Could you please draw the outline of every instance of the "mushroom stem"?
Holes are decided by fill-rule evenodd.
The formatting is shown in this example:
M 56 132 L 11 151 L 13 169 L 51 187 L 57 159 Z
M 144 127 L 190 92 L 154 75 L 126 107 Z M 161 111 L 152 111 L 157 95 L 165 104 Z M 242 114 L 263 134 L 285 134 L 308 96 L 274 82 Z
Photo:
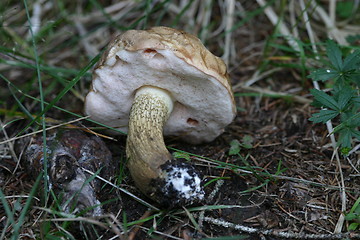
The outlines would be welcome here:
M 163 138 L 163 127 L 171 113 L 173 104 L 172 99 L 166 91 L 158 88 L 150 87 L 143 87 L 137 91 L 131 110 L 129 121 L 129 127 L 126 148 L 126 152 L 129 159 L 128 167 L 133 178 L 136 184 L 142 192 L 147 193 L 151 180 L 158 177 L 160 174 L 160 166 L 173 158 L 166 148 Z
M 128 158 L 128 167 L 137 187 L 146 195 L 158 202 L 168 205 L 173 205 L 189 203 L 197 199 L 202 199 L 204 194 L 200 184 L 200 180 L 199 176 L 195 170 L 190 164 L 178 163 L 172 160 L 172 156 L 166 148 L 163 137 L 163 128 L 173 109 L 173 100 L 169 93 L 165 90 L 150 86 L 146 86 L 137 90 L 130 114 L 126 151 Z

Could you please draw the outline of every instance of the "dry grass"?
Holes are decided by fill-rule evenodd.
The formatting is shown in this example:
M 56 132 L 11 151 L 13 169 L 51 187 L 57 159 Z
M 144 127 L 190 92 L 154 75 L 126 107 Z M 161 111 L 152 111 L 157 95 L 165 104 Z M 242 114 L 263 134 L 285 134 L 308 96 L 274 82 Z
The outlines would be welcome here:
M 327 134 L 332 131 L 332 124 L 314 126 L 307 120 L 312 112 L 309 88 L 328 88 L 306 78 L 311 68 L 320 66 L 324 56 L 324 40 L 331 38 L 341 45 L 349 45 L 346 37 L 360 33 L 359 1 L 347 1 L 354 4 L 349 9 L 344 2 L 335 0 L 323 1 L 306 0 L 272 1 L 267 0 L 247 1 L 223 0 L 212 1 L 188 0 L 160 1 L 67 1 L 15 1 L 7 0 L 0 3 L 1 22 L 0 35 L 0 123 L 2 127 L 0 149 L 0 181 L 2 197 L 0 212 L 0 239 L 7 239 L 78 238 L 133 239 L 157 238 L 166 239 L 191 239 L 232 236 L 236 239 L 248 236 L 252 239 L 270 239 L 284 238 L 339 239 L 360 237 L 358 233 L 347 232 L 348 223 L 344 217 L 359 196 L 359 153 L 356 149 L 345 159 L 337 154 L 336 139 Z M 239 112 L 235 121 L 213 144 L 192 146 L 172 140 L 168 141 L 169 147 L 183 150 L 203 173 L 209 183 L 206 189 L 208 199 L 204 205 L 168 211 L 150 203 L 133 187 L 131 179 L 124 165 L 124 137 L 104 139 L 113 154 L 118 171 L 117 176 L 100 180 L 105 184 L 100 196 L 106 213 L 102 216 L 92 217 L 63 212 L 55 201 L 53 192 L 43 192 L 44 186 L 35 187 L 35 180 L 27 170 L 24 154 L 26 147 L 19 142 L 25 134 L 44 134 L 39 138 L 46 138 L 48 129 L 79 128 L 100 126 L 82 117 L 83 101 L 91 82 L 91 67 L 97 62 L 97 56 L 111 39 L 125 30 L 148 28 L 155 25 L 163 25 L 182 29 L 198 36 L 213 53 L 222 57 L 228 65 Z M 240 140 L 245 136 L 252 136 L 252 147 L 232 156 L 228 154 L 231 140 Z M 98 128 L 91 128 L 91 132 L 102 133 Z

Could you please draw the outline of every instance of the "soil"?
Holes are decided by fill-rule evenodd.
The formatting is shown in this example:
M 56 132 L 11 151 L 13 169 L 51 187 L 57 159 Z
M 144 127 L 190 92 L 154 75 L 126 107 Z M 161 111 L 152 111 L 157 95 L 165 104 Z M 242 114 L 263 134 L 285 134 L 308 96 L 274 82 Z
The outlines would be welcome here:
M 270 229 L 280 232 L 291 232 L 305 234 L 331 234 L 341 213 L 341 200 L 339 190 L 339 178 L 337 162 L 332 158 L 332 148 L 327 148 L 329 140 L 324 125 L 314 125 L 307 120 L 312 110 L 311 106 L 275 99 L 264 98 L 259 101 L 251 97 L 240 97 L 236 99 L 246 111 L 240 112 L 234 122 L 227 128 L 225 133 L 211 143 L 200 145 L 190 145 L 170 138 L 167 142 L 169 147 L 182 150 L 194 155 L 189 155 L 197 169 L 201 170 L 206 183 L 219 176 L 223 179 L 209 183 L 205 188 L 206 198 L 204 205 L 222 205 L 229 206 L 236 205 L 236 207 L 191 212 L 199 223 L 199 229 L 194 229 L 187 215 L 178 210 L 163 210 L 162 221 L 157 224 L 156 231 L 185 239 L 198 239 L 204 237 L 229 236 L 250 236 L 250 239 L 262 239 L 261 230 Z M 139 220 L 149 209 L 126 194 L 107 186 L 98 195 L 101 202 L 111 201 L 103 206 L 107 213 L 126 216 L 127 222 Z M 2 162 L 1 181 L 6 184 L 4 190 L 7 195 L 15 194 L 19 185 L 25 185 L 21 189 L 30 189 L 34 179 L 20 167 L 15 173 L 16 178 L 9 174 L 16 166 L 10 161 Z M 119 136 L 116 141 L 104 140 L 112 153 L 115 166 L 125 165 L 120 160 L 125 158 L 125 136 Z M 342 158 L 342 168 L 348 190 L 349 205 L 355 200 L 352 196 L 360 180 L 349 177 L 353 168 Z M 253 140 L 251 148 L 241 148 L 239 155 L 229 155 L 230 142 L 235 139 L 241 142 L 244 136 L 250 136 Z M 123 173 L 125 176 L 120 186 L 156 206 L 136 189 L 126 168 Z M 212 163 L 201 162 L 195 155 L 232 165 L 240 166 L 240 168 L 218 167 Z M 226 227 L 201 219 L 201 214 L 209 218 L 220 220 L 234 224 Z M 259 233 L 249 234 L 235 229 L 237 225 L 257 229 Z M 135 239 L 147 239 L 146 230 L 136 232 Z M 143 229 L 151 228 L 155 222 L 147 221 L 142 225 Z M 278 234 L 271 234 L 265 239 L 279 239 Z M 79 238 L 84 236 L 80 233 Z

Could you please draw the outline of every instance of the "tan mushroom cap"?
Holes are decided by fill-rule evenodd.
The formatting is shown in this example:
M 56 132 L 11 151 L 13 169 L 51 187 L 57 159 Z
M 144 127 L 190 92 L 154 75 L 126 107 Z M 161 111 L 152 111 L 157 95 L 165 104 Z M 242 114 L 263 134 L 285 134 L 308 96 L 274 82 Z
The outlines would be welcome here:
M 85 100 L 85 112 L 93 119 L 127 133 L 128 117 L 136 90 L 143 86 L 152 86 L 167 90 L 175 101 L 173 111 L 164 128 L 164 136 L 177 136 L 191 143 L 198 143 L 211 141 L 223 132 L 224 127 L 231 123 L 236 114 L 235 103 L 226 67 L 223 61 L 208 51 L 197 37 L 182 31 L 166 27 L 154 27 L 148 30 L 130 30 L 120 35 L 110 43 L 96 67 L 93 73 L 92 88 Z

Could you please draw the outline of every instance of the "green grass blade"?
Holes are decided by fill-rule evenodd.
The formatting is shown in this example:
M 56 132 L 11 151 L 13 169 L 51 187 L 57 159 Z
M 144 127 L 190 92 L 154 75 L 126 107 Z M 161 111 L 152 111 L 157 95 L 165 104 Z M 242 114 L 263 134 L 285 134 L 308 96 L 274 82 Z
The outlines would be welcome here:
M 8 89 L 9 87 L 10 92 L 17 103 L 17 104 L 21 110 L 21 111 L 25 113 L 25 114 L 29 119 L 34 120 L 34 117 L 32 115 L 21 102 L 18 98 L 17 98 L 15 93 L 11 87 L 12 86 L 8 84 Z
M 35 58 L 36 70 L 37 77 L 38 81 L 38 85 L 40 96 L 40 104 L 42 112 L 43 112 L 45 107 L 44 100 L 44 95 L 41 78 L 39 59 L 39 57 L 37 53 L 37 48 L 35 40 L 35 37 L 32 29 L 32 25 L 30 16 L 29 11 L 26 0 L 23 1 L 26 13 L 29 26 L 29 30 L 31 35 L 32 45 Z M 47 171 L 48 167 L 47 155 L 46 142 L 46 129 L 45 112 L 42 116 L 44 117 L 41 120 L 41 125 L 43 130 L 42 134 L 43 138 L 43 160 L 44 182 L 44 194 L 45 202 L 47 202 L 48 194 L 47 195 L 48 184 L 49 186 L 48 179 L 48 175 Z M 33 122 L 36 119 L 32 119 Z
M 4 209 L 7 216 L 8 220 L 10 224 L 14 224 L 14 218 L 13 214 L 11 210 L 11 208 L 6 200 L 5 196 L 1 189 L 0 190 L 0 200 L 3 206 L 3 210 Z
M 32 99 L 32 100 L 40 102 L 40 100 L 39 99 L 22 92 L 19 88 L 18 88 L 8 79 L 0 73 L 0 78 L 2 78 L 4 80 L 12 87 L 17 91 L 22 94 L 26 97 Z M 123 132 L 114 128 L 101 123 L 90 119 L 85 119 L 88 121 L 96 124 L 102 127 L 118 132 L 122 134 L 127 134 Z M 63 112 L 78 118 L 83 118 L 84 116 L 71 112 L 63 108 L 53 105 L 53 107 Z M 51 104 L 45 101 L 44 101 L 45 105 L 48 105 Z M 23 132 L 21 132 L 17 134 L 19 135 Z M 1 111 L 0 113 L 1 115 Z M 25 127 L 24 129 L 26 129 Z
M 37 191 L 39 183 L 40 183 L 42 178 L 43 178 L 43 174 L 39 174 L 39 175 L 36 180 L 26 201 L 24 205 L 18 220 L 16 224 L 14 225 L 13 229 L 14 235 L 13 233 L 12 239 L 17 240 L 19 235 L 19 232 L 24 222 L 32 201 Z
M 96 64 L 100 57 L 100 55 L 98 55 L 92 59 L 84 68 L 80 70 L 79 74 L 72 80 L 71 80 L 65 88 L 48 104 L 42 112 L 37 115 L 35 119 L 30 122 L 19 134 L 23 133 L 23 132 L 31 126 L 34 122 L 39 120 L 39 118 L 40 118 L 60 100 L 70 89 L 76 85 L 78 81 L 82 78 L 91 67 Z
M 194 2 L 194 0 L 190 0 L 183 8 L 176 17 L 175 19 L 170 26 L 175 27 L 177 26 L 180 20 L 186 12 L 191 6 Z

